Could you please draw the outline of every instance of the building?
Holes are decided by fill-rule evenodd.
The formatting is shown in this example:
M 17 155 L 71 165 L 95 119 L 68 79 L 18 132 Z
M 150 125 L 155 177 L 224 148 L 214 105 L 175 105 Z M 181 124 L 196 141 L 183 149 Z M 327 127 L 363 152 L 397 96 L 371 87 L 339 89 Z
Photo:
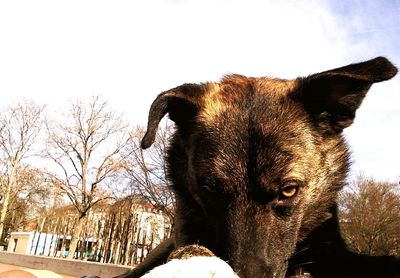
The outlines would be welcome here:
M 141 262 L 147 254 L 151 250 L 166 238 L 170 236 L 171 230 L 171 224 L 169 218 L 160 210 L 156 209 L 142 198 L 131 196 L 112 204 L 102 204 L 90 212 L 86 221 L 85 228 L 81 233 L 78 247 L 75 251 L 75 258 L 102 262 L 132 265 Z M 67 257 L 69 250 L 69 244 L 71 239 L 70 232 L 73 228 L 75 215 L 72 207 L 58 208 L 59 212 L 36 221 L 42 225 L 28 225 L 37 229 L 20 232 L 12 232 L 9 241 L 7 251 L 24 254 L 59 257 Z

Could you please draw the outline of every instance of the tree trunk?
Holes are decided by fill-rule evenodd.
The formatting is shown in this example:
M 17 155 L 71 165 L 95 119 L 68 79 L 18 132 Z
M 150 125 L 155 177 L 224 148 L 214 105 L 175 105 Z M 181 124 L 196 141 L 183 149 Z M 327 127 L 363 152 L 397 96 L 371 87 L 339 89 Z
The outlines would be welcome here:
M 2 241 L 4 234 L 5 220 L 7 215 L 9 203 L 10 203 L 11 188 L 9 182 L 5 193 L 4 198 L 3 204 L 0 216 L 0 241 Z
M 4 199 L 2 209 L 0 215 L 0 242 L 2 241 L 5 236 L 4 227 L 5 229 L 5 222 L 11 198 L 12 190 L 15 186 L 16 182 L 17 171 L 17 167 L 15 166 L 13 167 L 12 167 L 10 176 L 8 181 L 6 190 L 4 193 Z
M 71 236 L 71 241 L 69 246 L 69 250 L 67 258 L 69 259 L 73 259 L 74 257 L 74 255 L 78 245 L 80 235 L 83 228 L 85 218 L 83 216 L 82 218 L 78 218 L 72 233 Z

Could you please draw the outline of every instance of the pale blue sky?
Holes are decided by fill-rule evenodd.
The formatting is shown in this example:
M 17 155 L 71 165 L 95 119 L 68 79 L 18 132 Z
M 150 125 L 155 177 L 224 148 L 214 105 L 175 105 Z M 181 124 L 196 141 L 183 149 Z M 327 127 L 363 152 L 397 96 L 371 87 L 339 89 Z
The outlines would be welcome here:
M 87 99 L 91 96 L 100 94 L 107 98 L 113 108 L 123 113 L 134 124 L 145 124 L 149 105 L 158 93 L 186 82 L 197 82 L 218 80 L 225 73 L 236 73 L 255 76 L 269 76 L 289 78 L 305 75 L 382 55 L 387 57 L 400 67 L 400 1 L 345 0 L 313 1 L 218 0 L 186 1 L 182 0 L 168 1 L 157 0 L 149 1 L 57 1 L 53 0 L 23 1 L 0 1 L 0 102 L 5 105 L 22 98 L 29 98 L 48 105 L 50 111 L 57 111 L 72 99 Z M 379 179 L 397 181 L 400 177 L 400 107 L 400 75 L 388 82 L 374 85 L 358 114 L 355 124 L 346 130 L 346 135 L 353 151 L 353 174 L 361 171 Z

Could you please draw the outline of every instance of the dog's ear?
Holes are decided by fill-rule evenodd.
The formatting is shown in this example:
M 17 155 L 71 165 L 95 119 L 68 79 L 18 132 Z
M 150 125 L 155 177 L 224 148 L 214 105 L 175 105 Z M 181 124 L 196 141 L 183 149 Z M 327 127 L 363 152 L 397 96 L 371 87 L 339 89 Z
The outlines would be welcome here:
M 312 75 L 301 80 L 302 85 L 300 90 L 296 95 L 305 108 L 307 112 L 311 115 L 318 125 L 328 129 L 336 133 L 340 132 L 345 128 L 352 124 L 357 109 L 360 105 L 370 87 L 373 83 L 387 80 L 396 75 L 397 71 L 396 67 L 384 57 L 379 57 L 368 61 L 335 69 Z
M 191 84 L 185 84 L 162 93 L 156 98 L 151 106 L 149 113 L 147 129 L 146 133 L 141 142 L 141 147 L 145 149 L 151 146 L 154 142 L 159 123 L 164 116 L 168 113 L 171 120 L 175 122 L 179 128 L 184 129 L 190 124 L 199 110 L 201 98 L 205 91 L 206 90 L 205 85 Z

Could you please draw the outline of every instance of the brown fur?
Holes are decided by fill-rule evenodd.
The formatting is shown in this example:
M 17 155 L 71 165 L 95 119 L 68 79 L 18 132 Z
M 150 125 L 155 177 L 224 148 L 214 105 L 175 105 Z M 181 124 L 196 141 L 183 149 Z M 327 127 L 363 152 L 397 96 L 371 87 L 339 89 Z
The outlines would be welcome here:
M 188 245 L 175 249 L 169 256 L 167 260 L 178 259 L 185 260 L 183 259 L 188 259 L 195 256 L 203 256 L 210 257 L 215 255 L 208 249 L 206 247 L 195 244 L 191 244 L 193 245 Z
M 161 94 L 150 108 L 148 131 L 142 142 L 144 149 L 152 144 L 159 121 L 166 113 L 178 125 L 167 154 L 168 172 L 177 201 L 175 238 L 166 242 L 142 265 L 124 277 L 136 277 L 165 260 L 172 249 L 192 244 L 201 244 L 230 264 L 241 277 L 268 277 L 281 278 L 303 267 L 315 277 L 396 277 L 395 259 L 391 257 L 369 257 L 348 252 L 339 233 L 336 208 L 337 193 L 343 186 L 349 163 L 347 147 L 341 135 L 343 129 L 352 123 L 356 111 L 372 83 L 390 79 L 398 71 L 387 59 L 379 57 L 373 60 L 336 69 L 293 80 L 285 80 L 266 78 L 250 78 L 238 75 L 228 75 L 218 83 L 186 84 Z M 293 196 L 285 197 L 287 188 L 296 190 Z

